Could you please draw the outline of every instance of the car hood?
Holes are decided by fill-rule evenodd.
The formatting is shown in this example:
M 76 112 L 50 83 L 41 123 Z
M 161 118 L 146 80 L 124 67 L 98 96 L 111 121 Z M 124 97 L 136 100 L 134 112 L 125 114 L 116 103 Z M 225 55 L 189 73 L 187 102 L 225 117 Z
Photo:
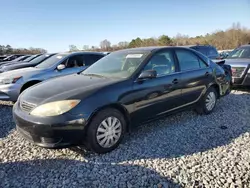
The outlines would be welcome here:
M 24 76 L 24 75 L 26 76 L 30 74 L 34 74 L 40 72 L 41 70 L 36 68 L 30 67 L 31 68 L 26 68 L 15 70 L 10 71 L 1 73 L 0 76 L 0 77 L 4 78 L 8 78 L 15 77 Z
M 2 66 L 7 66 L 15 64 L 28 63 L 25 61 L 5 61 L 7 62 L 3 62 L 3 64 L 0 64 Z
M 5 65 L 15 63 L 12 61 L 3 61 L 5 62 L 0 62 L 0 66 L 4 66 Z
M 86 76 L 77 74 L 72 74 L 74 75 L 70 75 L 54 78 L 49 80 L 41 83 L 30 88 L 23 92 L 20 99 L 37 105 L 42 104 L 49 102 L 61 100 L 72 99 L 83 99 L 95 92 L 106 86 L 119 81 L 118 79 L 114 79 L 95 77 Z
M 11 64 L 7 66 L 5 65 L 0 68 L 4 71 L 11 70 L 12 70 L 16 68 L 19 68 L 32 67 L 36 65 L 29 63 L 25 62 L 23 63 L 17 63 Z
M 225 64 L 231 65 L 233 67 L 234 66 L 247 67 L 250 63 L 250 59 L 225 59 Z

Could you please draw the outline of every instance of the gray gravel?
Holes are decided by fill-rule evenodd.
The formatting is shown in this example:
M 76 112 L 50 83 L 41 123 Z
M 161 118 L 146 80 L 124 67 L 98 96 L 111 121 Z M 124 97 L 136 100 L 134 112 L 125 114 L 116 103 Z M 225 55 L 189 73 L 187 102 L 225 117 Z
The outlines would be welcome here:
M 190 111 L 184 112 L 155 121 L 142 126 L 133 131 L 131 135 L 127 135 L 124 141 L 119 148 L 112 152 L 104 155 L 98 155 L 86 152 L 82 149 L 76 148 L 57 150 L 50 150 L 37 147 L 22 139 L 15 130 L 11 114 L 11 104 L 0 101 L 0 140 L 0 187 L 120 187 L 126 187 L 130 188 L 135 187 L 250 187 L 250 93 L 244 92 L 233 92 L 232 94 L 220 100 L 215 111 L 211 115 L 205 116 L 199 116 L 194 112 Z

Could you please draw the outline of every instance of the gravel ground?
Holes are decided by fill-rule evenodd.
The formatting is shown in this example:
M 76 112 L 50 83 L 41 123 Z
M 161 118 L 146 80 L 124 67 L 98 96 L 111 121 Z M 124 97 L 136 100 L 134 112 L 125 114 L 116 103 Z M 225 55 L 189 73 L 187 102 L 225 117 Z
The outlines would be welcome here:
M 12 120 L 11 113 L 11 104 L 6 102 L 0 101 L 0 112 L 1 116 L 0 123 L 0 187 L 120 187 L 212 187 L 250 187 L 250 96 L 249 92 L 234 92 L 230 95 L 220 100 L 215 111 L 211 115 L 205 116 L 198 116 L 195 112 L 189 111 L 170 116 L 141 126 L 125 137 L 124 141 L 119 148 L 110 153 L 102 155 L 98 155 L 90 153 L 78 148 L 74 148 L 58 150 L 50 150 L 37 147 L 22 139 L 15 130 L 15 126 Z

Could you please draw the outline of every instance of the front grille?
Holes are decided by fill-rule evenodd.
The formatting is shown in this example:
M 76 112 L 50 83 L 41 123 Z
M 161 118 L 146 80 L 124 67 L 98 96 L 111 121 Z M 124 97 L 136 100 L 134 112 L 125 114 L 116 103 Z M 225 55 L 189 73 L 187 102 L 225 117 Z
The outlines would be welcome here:
M 21 109 L 26 112 L 30 112 L 37 106 L 35 104 L 29 103 L 25 101 L 21 101 L 20 104 Z
M 243 74 L 246 67 L 232 67 L 232 76 L 235 77 L 239 77 L 240 78 Z

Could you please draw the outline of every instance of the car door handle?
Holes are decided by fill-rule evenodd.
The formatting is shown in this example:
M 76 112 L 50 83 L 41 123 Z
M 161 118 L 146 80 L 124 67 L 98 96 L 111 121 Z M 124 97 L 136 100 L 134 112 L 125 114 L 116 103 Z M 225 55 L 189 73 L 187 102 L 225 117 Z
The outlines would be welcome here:
M 175 79 L 171 82 L 174 84 L 178 84 L 178 79 Z
M 207 73 L 206 71 L 205 76 L 209 76 L 210 75 L 208 71 Z

